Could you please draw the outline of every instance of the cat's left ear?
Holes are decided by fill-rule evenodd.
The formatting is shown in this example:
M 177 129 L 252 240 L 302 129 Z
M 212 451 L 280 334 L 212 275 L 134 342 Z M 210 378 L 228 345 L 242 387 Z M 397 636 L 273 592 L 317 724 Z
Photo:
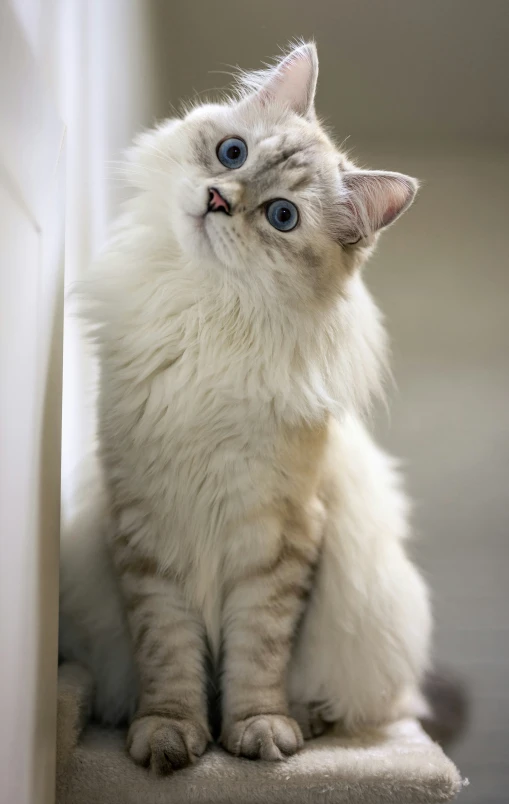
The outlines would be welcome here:
M 338 240 L 345 245 L 353 245 L 367 240 L 378 231 L 390 225 L 405 212 L 414 200 L 419 185 L 417 180 L 403 174 L 381 171 L 359 171 L 347 171 L 341 174 L 340 195 L 335 217 L 336 221 Z
M 301 116 L 311 118 L 315 117 L 314 103 L 318 73 L 318 58 L 315 43 L 306 43 L 294 49 L 273 68 L 264 74 L 258 73 L 259 77 L 263 76 L 263 80 L 258 84 L 257 90 L 250 99 L 263 104 L 273 103 L 288 107 Z

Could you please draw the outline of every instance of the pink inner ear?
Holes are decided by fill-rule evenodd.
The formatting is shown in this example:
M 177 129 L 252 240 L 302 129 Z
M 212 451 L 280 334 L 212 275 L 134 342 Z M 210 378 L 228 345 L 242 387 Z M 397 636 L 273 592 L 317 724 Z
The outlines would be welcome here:
M 397 205 L 393 203 L 388 205 L 383 216 L 381 226 L 383 227 L 389 225 L 396 217 L 404 204 L 404 200 L 401 205 Z
M 366 205 L 373 230 L 387 226 L 397 218 L 410 202 L 414 194 L 410 184 L 403 177 L 375 174 L 372 180 L 368 179 L 368 184 L 371 183 L 371 192 L 367 191 L 365 199 Z
M 312 45 L 303 45 L 292 52 L 268 73 L 267 79 L 257 92 L 257 101 L 263 105 L 270 103 L 280 103 L 288 106 L 299 114 L 308 114 L 313 104 L 317 73 L 316 51 Z
M 344 205 L 348 212 L 343 222 L 346 242 L 352 242 L 359 237 L 365 237 L 390 224 L 407 208 L 413 199 L 417 186 L 415 180 L 401 174 L 378 171 L 354 171 L 343 176 L 343 180 L 348 192 L 348 196 Z
M 384 213 L 382 226 L 387 226 L 402 212 L 411 199 L 413 194 L 410 186 L 402 180 L 390 180 L 390 187 L 392 192 L 386 200 L 386 208 Z
M 274 92 L 275 96 L 280 95 L 282 99 L 288 102 L 290 106 L 298 105 L 307 99 L 311 65 L 307 53 L 299 53 L 294 56 L 290 56 L 286 63 L 283 63 L 280 73 L 277 77 L 279 85 Z

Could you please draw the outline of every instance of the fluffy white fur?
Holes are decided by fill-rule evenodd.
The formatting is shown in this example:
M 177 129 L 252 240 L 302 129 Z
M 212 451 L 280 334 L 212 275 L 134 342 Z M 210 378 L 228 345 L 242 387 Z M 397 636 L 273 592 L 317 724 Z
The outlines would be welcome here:
M 360 419 L 373 395 L 380 395 L 386 341 L 380 316 L 364 285 L 359 267 L 373 246 L 377 230 L 391 222 L 412 200 L 416 184 L 400 174 L 378 174 L 370 180 L 337 152 L 316 121 L 312 107 L 317 68 L 314 47 L 305 45 L 269 74 L 253 79 L 241 100 L 200 107 L 141 136 L 131 154 L 128 177 L 135 190 L 88 282 L 86 312 L 101 363 L 99 455 L 101 460 L 92 489 L 84 492 L 79 512 L 65 525 L 62 548 L 61 653 L 89 665 L 97 681 L 96 712 L 109 722 L 133 714 L 137 683 L 122 602 L 106 546 L 111 526 L 111 488 L 122 505 L 122 531 L 150 543 L 164 569 L 170 568 L 180 576 L 187 600 L 201 612 L 214 650 L 220 645 L 222 587 L 246 565 L 275 550 L 270 532 L 254 533 L 240 544 L 231 536 L 246 510 L 264 505 L 275 482 L 274 441 L 279 427 L 318 422 L 329 416 L 323 545 L 311 595 L 296 640 L 287 683 L 292 701 L 318 707 L 324 720 L 343 720 L 349 725 L 391 719 L 416 691 L 427 660 L 430 619 L 426 587 L 406 555 L 407 505 L 393 462 L 375 446 Z M 324 262 L 338 261 L 337 275 L 328 280 L 326 300 L 319 300 L 305 267 L 296 268 L 282 251 L 269 257 L 247 225 L 229 230 L 233 219 L 221 214 L 202 218 L 211 175 L 192 159 L 193 149 L 230 134 L 241 134 L 260 157 L 286 132 L 306 140 L 316 137 L 323 192 L 312 181 L 298 195 L 301 224 L 292 241 L 299 250 L 311 242 Z M 235 173 L 220 176 L 222 191 L 241 204 L 243 188 Z M 269 197 L 291 197 L 286 187 L 270 189 Z M 336 197 L 335 221 L 327 198 Z M 150 505 L 149 525 L 144 505 Z
M 408 506 L 393 461 L 375 445 L 359 419 L 348 415 L 334 428 L 329 456 L 335 467 L 333 486 L 327 494 L 330 512 L 313 594 L 303 621 L 290 670 L 290 698 L 297 701 L 325 702 L 320 709 L 324 720 L 331 722 L 340 720 L 352 728 L 361 722 L 378 723 L 403 713 L 426 714 L 426 704 L 421 698 L 415 683 L 427 665 L 430 620 L 427 590 L 418 572 L 405 555 L 403 543 L 408 534 L 407 520 Z

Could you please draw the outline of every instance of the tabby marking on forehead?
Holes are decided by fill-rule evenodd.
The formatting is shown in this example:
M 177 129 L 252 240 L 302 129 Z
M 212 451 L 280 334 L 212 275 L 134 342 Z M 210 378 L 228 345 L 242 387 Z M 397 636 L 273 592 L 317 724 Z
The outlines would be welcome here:
M 205 169 L 211 169 L 213 165 L 213 160 L 216 159 L 215 153 L 211 152 L 210 142 L 202 131 L 199 131 L 196 136 L 197 140 L 194 147 L 196 162 Z

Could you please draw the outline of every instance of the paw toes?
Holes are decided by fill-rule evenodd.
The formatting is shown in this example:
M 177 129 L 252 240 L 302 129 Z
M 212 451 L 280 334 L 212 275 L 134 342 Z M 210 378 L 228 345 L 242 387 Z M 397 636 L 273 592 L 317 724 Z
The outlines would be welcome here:
M 209 739 L 207 731 L 198 723 L 190 720 L 180 720 L 156 716 L 147 716 L 134 720 L 129 730 L 127 747 L 134 761 L 144 766 L 149 766 L 156 774 L 165 775 L 187 766 L 204 753 Z
M 223 740 L 225 746 L 231 753 L 253 759 L 261 759 L 269 761 L 278 761 L 295 753 L 303 744 L 302 734 L 298 725 L 293 719 L 284 716 L 274 715 L 259 715 L 234 723 L 227 732 L 226 736 Z

